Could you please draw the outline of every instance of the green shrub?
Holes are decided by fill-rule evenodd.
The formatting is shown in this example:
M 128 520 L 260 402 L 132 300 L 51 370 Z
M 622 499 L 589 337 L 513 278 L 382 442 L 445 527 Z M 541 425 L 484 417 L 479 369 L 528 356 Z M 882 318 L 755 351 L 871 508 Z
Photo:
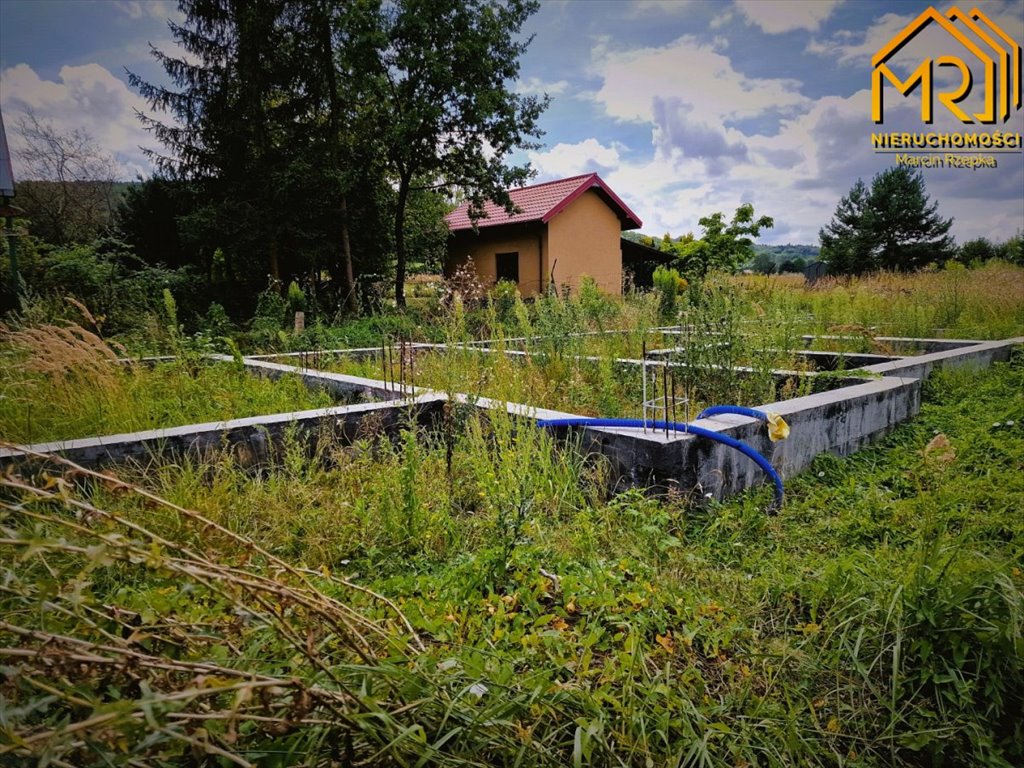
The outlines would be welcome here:
M 653 281 L 654 287 L 659 296 L 659 313 L 662 320 L 673 324 L 677 319 L 677 298 L 680 290 L 686 287 L 687 283 L 676 269 L 658 265 L 653 274 Z
M 600 289 L 592 277 L 585 275 L 581 278 L 578 293 L 578 300 L 583 316 L 595 326 L 597 330 L 605 330 L 609 322 L 619 314 L 619 308 L 617 303 Z
M 201 323 L 202 330 L 212 336 L 226 336 L 231 332 L 232 324 L 224 308 L 220 303 L 212 302 L 209 307 Z
M 497 282 L 491 289 L 489 293 L 491 302 L 497 321 L 507 328 L 512 326 L 515 321 L 515 306 L 519 295 L 518 286 L 510 281 L 503 280 Z
M 259 294 L 256 309 L 251 325 L 252 331 L 257 338 L 266 341 L 272 341 L 278 338 L 278 333 L 284 326 L 288 309 L 288 302 L 280 293 L 279 282 L 272 280 L 264 291 Z
M 288 310 L 292 315 L 300 311 L 304 312 L 307 308 L 307 298 L 304 292 L 295 280 L 289 284 L 287 291 L 287 302 Z
M 173 269 L 143 264 L 124 243 L 104 237 L 92 243 L 61 247 L 38 247 L 23 266 L 22 277 L 29 297 L 22 313 L 43 307 L 51 314 L 44 318 L 29 317 L 29 322 L 41 320 L 48 322 L 58 319 L 79 320 L 82 315 L 64 302 L 65 297 L 71 297 L 85 305 L 105 335 L 137 332 L 145 324 L 147 316 L 160 311 L 163 290 L 168 287 L 178 295 L 191 298 L 185 312 L 190 313 L 198 309 L 196 302 L 203 294 L 197 274 L 190 268 Z

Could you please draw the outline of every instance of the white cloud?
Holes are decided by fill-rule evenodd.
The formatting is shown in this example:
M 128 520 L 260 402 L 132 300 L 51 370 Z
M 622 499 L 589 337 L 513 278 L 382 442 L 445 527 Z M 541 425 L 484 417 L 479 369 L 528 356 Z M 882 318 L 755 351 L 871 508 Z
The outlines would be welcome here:
M 812 40 L 807 44 L 806 52 L 827 56 L 845 64 L 862 65 L 869 62 L 876 53 L 915 19 L 925 7 L 921 7 L 914 13 L 901 14 L 889 12 L 881 16 L 864 31 L 839 30 L 825 40 Z M 927 52 L 934 57 L 947 53 L 962 55 L 962 48 L 953 42 L 946 32 L 932 23 L 896 56 L 895 61 L 905 63 L 920 63 L 922 52 Z M 961 10 L 977 8 L 1012 38 L 1019 41 L 1024 39 L 1024 20 L 1021 15 L 1019 2 L 985 2 L 982 0 L 962 5 Z M 945 15 L 956 4 L 948 3 L 933 6 Z M 967 32 L 968 36 L 980 43 L 974 34 Z
M 717 175 L 709 172 L 708 163 L 659 138 L 659 128 L 652 122 L 651 153 L 644 158 L 618 144 L 607 146 L 593 136 L 575 144 L 559 144 L 548 151 L 529 154 L 543 181 L 596 170 L 643 220 L 645 233 L 699 234 L 698 218 L 719 210 L 730 216 L 744 201 L 753 203 L 758 214 L 774 216 L 776 227 L 762 234 L 762 242 L 817 243 L 819 229 L 829 222 L 839 200 L 859 177 L 868 182 L 876 173 L 892 165 L 895 157 L 871 152 L 870 92 L 865 88 L 847 97 L 831 96 L 820 99 L 802 113 L 783 119 L 775 135 L 746 135 L 737 131 L 726 132 L 725 162 Z M 1019 155 L 1002 155 L 997 169 L 972 171 L 950 168 L 925 170 L 925 178 L 931 198 L 939 203 L 940 216 L 955 218 L 954 235 L 961 241 L 979 236 L 1001 240 L 1014 234 L 1024 217 L 1024 162 Z M 917 104 L 900 101 L 887 116 L 887 131 L 920 130 Z M 956 131 L 952 117 L 938 116 L 934 131 Z M 1024 123 L 1009 127 L 1014 131 L 1024 130 Z M 728 145 L 742 143 L 745 153 Z
M 692 0 L 633 0 L 629 6 L 633 13 L 637 15 L 652 13 L 675 13 L 683 11 L 691 4 Z
M 114 5 L 120 11 L 134 20 L 138 20 L 148 16 L 155 19 L 161 20 L 169 18 L 175 18 L 180 15 L 176 3 L 169 0 L 118 0 Z
M 732 11 L 728 10 L 713 17 L 709 24 L 711 29 L 718 29 L 732 21 L 734 15 Z
M 521 80 L 516 83 L 515 90 L 518 94 L 539 96 L 545 94 L 553 96 L 565 93 L 569 86 L 569 82 L 565 79 L 552 82 L 548 82 L 536 77 L 530 77 L 525 80 Z
M 812 39 L 805 48 L 807 52 L 828 56 L 842 63 L 860 63 L 869 62 L 872 56 L 915 18 L 916 14 L 903 15 L 895 13 L 886 13 L 878 19 L 860 36 L 845 30 L 835 33 L 830 39 L 821 41 Z
M 546 151 L 529 151 L 528 157 L 532 165 L 544 176 L 555 178 L 572 176 L 596 170 L 600 172 L 618 167 L 620 163 L 620 145 L 605 146 L 592 137 L 574 144 L 560 143 Z
M 818 30 L 822 22 L 828 19 L 842 0 L 735 0 L 736 7 L 745 18 L 748 24 L 755 25 L 767 34 L 778 34 L 801 29 L 812 31 Z
M 138 19 L 142 18 L 144 14 L 143 5 L 139 0 L 119 0 L 113 4 L 115 8 L 124 13 L 133 19 Z
M 592 69 L 604 82 L 594 96 L 610 117 L 624 120 L 644 122 L 652 120 L 656 97 L 699 109 L 702 118 L 712 123 L 757 116 L 772 111 L 787 112 L 807 106 L 809 100 L 800 93 L 801 82 L 791 79 L 749 77 L 735 70 L 727 56 L 690 36 L 684 36 L 663 47 L 612 52 L 604 43 L 596 48 Z
M 80 66 L 63 66 L 56 81 L 42 79 L 28 64 L 20 64 L 0 72 L 2 87 L 0 102 L 7 120 L 8 136 L 17 175 L 20 138 L 14 126 L 19 116 L 30 109 L 41 121 L 52 124 L 59 132 L 84 131 L 92 136 L 100 148 L 115 157 L 122 178 L 129 179 L 139 174 L 148 175 L 152 168 L 139 146 L 154 146 L 155 141 L 143 128 L 135 116 L 135 108 L 148 114 L 147 102 L 130 90 L 126 84 L 100 65 L 94 63 Z
M 530 159 L 545 180 L 596 169 L 643 220 L 646 233 L 699 231 L 698 218 L 719 210 L 730 216 L 744 201 L 753 203 L 757 212 L 775 217 L 776 227 L 762 236 L 765 242 L 817 242 L 819 229 L 829 221 L 839 200 L 859 177 L 868 180 L 895 161 L 893 155 L 873 154 L 870 143 L 871 131 L 921 131 L 919 98 L 886 98 L 884 130 L 871 123 L 868 52 L 878 48 L 912 19 L 889 13 L 860 33 L 842 31 L 807 47 L 865 67 L 860 90 L 848 95 L 831 95 L 812 100 L 801 94 L 802 83 L 795 80 L 749 77 L 735 70 L 727 53 L 688 35 L 667 45 L 626 50 L 609 38 L 597 40 L 589 72 L 600 83 L 589 97 L 613 119 L 650 127 L 650 147 L 611 145 L 597 133 L 576 143 L 560 143 L 548 151 L 531 153 Z M 961 240 L 987 233 L 998 239 L 1014 234 L 1009 222 L 1024 220 L 1024 162 L 1019 155 L 1003 155 L 996 170 L 974 171 L 947 169 L 926 172 L 927 188 L 944 216 L 955 216 L 954 232 Z M 950 114 L 937 114 L 933 131 L 963 131 Z M 801 28 L 814 29 L 828 14 L 803 19 Z M 791 16 L 765 31 L 796 27 L 798 19 Z M 1022 131 L 1021 114 L 1003 130 Z M 768 116 L 778 121 L 758 120 L 754 131 L 743 120 Z

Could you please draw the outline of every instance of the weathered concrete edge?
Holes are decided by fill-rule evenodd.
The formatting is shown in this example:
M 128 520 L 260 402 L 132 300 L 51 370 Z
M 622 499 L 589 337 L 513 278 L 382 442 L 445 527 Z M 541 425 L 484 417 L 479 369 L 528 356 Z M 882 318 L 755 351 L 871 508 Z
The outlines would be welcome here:
M 298 376 L 306 386 L 313 388 L 323 388 L 340 397 L 362 396 L 367 399 L 388 401 L 419 393 L 426 393 L 430 391 L 406 386 L 404 393 L 399 385 L 393 387 L 387 382 L 335 373 L 305 369 L 297 366 L 269 362 L 247 358 L 242 358 L 246 369 L 252 373 L 272 379 L 277 379 L 287 375 Z M 231 357 L 224 355 L 210 355 L 211 359 L 227 362 L 233 362 Z
M 929 353 L 941 351 L 947 351 L 975 345 L 983 342 L 983 340 L 940 338 L 908 337 L 874 336 L 871 340 L 899 347 L 915 346 L 925 350 Z M 807 346 L 817 339 L 831 340 L 862 340 L 868 337 L 824 334 L 823 335 L 803 334 L 801 338 Z
M 216 449 L 231 448 L 246 464 L 267 459 L 273 444 L 281 439 L 287 430 L 294 429 L 307 433 L 326 431 L 351 440 L 367 418 L 379 418 L 378 424 L 386 428 L 395 426 L 406 413 L 413 413 L 418 421 L 428 420 L 439 410 L 446 398 L 436 395 L 423 395 L 418 397 L 375 403 L 367 403 L 180 426 L 170 428 L 52 442 L 26 446 L 32 453 L 57 454 L 84 466 L 94 467 L 133 461 L 145 461 L 160 455 L 193 455 Z M 0 448 L 0 467 L 23 461 L 29 456 L 25 451 L 14 448 Z
M 784 479 L 806 470 L 816 455 L 825 452 L 848 456 L 920 413 L 922 383 L 935 368 L 969 365 L 984 367 L 1008 359 L 1013 348 L 1024 344 L 1024 337 L 988 342 L 975 342 L 967 346 L 872 366 L 865 370 L 877 373 L 896 372 L 901 374 L 834 390 L 762 405 L 759 409 L 778 413 L 788 420 L 792 430 L 789 439 L 772 444 L 762 423 L 752 418 L 730 415 L 695 421 L 696 425 L 722 432 L 747 443 L 766 456 Z M 617 474 L 632 484 L 676 484 L 685 489 L 698 488 L 720 498 L 764 481 L 763 474 L 752 461 L 726 446 L 697 438 L 649 431 L 588 429 L 592 448 L 612 458 Z
M 763 405 L 761 409 L 781 413 L 791 426 L 790 438 L 773 444 L 762 421 L 747 417 L 730 415 L 698 420 L 693 424 L 743 441 L 767 457 L 783 478 L 791 477 L 807 469 L 818 454 L 825 452 L 847 455 L 886 434 L 898 424 L 916 415 L 920 409 L 921 380 L 893 377 L 799 398 Z M 605 455 L 610 460 L 614 477 L 626 486 L 676 486 L 686 490 L 698 488 L 717 497 L 729 495 L 764 482 L 766 477 L 754 462 L 728 446 L 692 435 L 651 431 L 597 428 L 584 430 L 585 450 Z M 569 430 L 559 429 L 563 437 Z
M 362 392 L 380 392 L 386 394 L 390 400 L 403 396 L 400 388 L 397 392 L 386 382 L 328 372 L 309 370 L 294 366 L 254 361 L 251 369 L 271 376 L 296 375 L 301 377 L 308 386 L 330 387 L 334 385 L 353 388 Z M 566 418 L 583 418 L 578 415 L 526 404 L 507 402 L 485 397 L 462 393 L 453 393 L 452 398 L 460 404 L 471 405 L 486 409 L 503 408 L 511 415 L 537 419 Z M 406 385 L 405 390 L 407 396 L 414 397 L 449 399 L 447 393 L 431 389 Z M 346 388 L 346 392 L 354 391 Z
M 343 348 L 302 350 L 303 351 L 257 354 L 244 356 L 244 360 L 251 360 L 270 361 L 281 358 L 299 358 L 316 355 L 345 357 L 349 356 L 358 358 L 372 356 L 381 352 L 381 346 L 373 347 Z M 406 347 L 414 349 L 429 349 L 439 347 L 443 347 L 447 345 L 427 342 L 407 342 Z M 396 345 L 389 345 L 391 349 L 396 350 L 400 348 Z
M 994 362 L 1008 360 L 1013 348 L 1024 345 L 1024 336 L 1007 339 L 983 342 L 974 342 L 967 346 L 933 352 L 926 354 L 868 366 L 862 370 L 884 376 L 899 376 L 926 379 L 935 367 L 952 367 L 970 365 L 981 367 L 988 367 Z

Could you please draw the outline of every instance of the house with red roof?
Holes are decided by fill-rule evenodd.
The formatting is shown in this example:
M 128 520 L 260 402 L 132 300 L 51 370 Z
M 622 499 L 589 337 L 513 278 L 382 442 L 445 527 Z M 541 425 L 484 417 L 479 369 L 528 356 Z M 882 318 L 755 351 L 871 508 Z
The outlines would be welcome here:
M 517 211 L 510 215 L 499 204 L 487 203 L 482 218 L 473 223 L 468 216 L 468 203 L 463 204 L 446 216 L 450 233 L 445 275 L 450 276 L 468 262 L 472 263 L 479 278 L 487 285 L 505 279 L 515 283 L 523 297 L 544 292 L 553 284 L 560 291 L 564 285 L 576 290 L 583 276 L 590 276 L 607 293 L 618 295 L 622 290 L 622 264 L 621 231 L 641 228 L 641 221 L 595 172 L 508 191 Z

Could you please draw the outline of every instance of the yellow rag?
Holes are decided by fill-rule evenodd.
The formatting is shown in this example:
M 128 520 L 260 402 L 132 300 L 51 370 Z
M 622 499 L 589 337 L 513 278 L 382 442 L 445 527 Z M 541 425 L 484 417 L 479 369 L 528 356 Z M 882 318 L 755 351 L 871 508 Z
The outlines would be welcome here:
M 786 421 L 778 414 L 774 413 L 767 413 L 767 420 L 769 437 L 772 442 L 775 442 L 786 439 L 790 433 L 790 428 Z

